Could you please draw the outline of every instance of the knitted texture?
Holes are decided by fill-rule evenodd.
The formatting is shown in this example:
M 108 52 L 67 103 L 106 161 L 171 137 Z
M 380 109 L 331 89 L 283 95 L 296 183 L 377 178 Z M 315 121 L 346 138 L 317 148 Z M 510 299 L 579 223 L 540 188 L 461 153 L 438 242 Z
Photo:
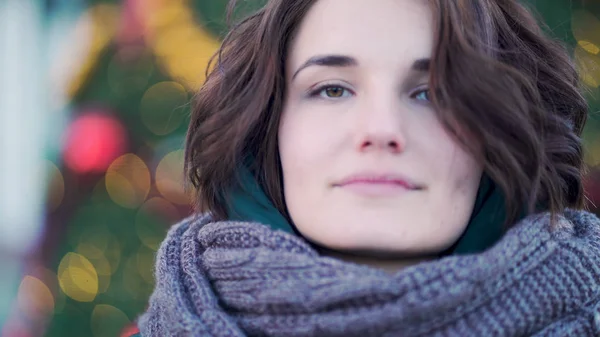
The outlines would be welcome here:
M 156 286 L 147 311 L 137 321 L 143 336 L 480 336 L 600 336 L 600 221 L 594 215 L 581 211 L 568 211 L 558 219 L 555 227 L 550 227 L 550 214 L 537 214 L 524 219 L 507 232 L 499 243 L 483 253 L 460 256 L 451 256 L 405 268 L 392 276 L 378 269 L 321 256 L 301 238 L 254 223 L 232 222 L 213 222 L 207 216 L 188 219 L 173 227 L 158 252 L 156 266 Z

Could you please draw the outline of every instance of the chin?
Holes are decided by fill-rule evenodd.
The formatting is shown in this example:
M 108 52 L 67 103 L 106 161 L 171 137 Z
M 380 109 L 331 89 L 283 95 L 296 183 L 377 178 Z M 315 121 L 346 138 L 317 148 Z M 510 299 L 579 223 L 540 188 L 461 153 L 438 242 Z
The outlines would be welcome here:
M 330 221 L 310 221 L 311 226 L 296 225 L 304 237 L 314 244 L 327 249 L 339 251 L 370 253 L 367 255 L 396 256 L 423 255 L 436 254 L 450 247 L 459 237 L 460 233 L 441 231 L 437 228 L 408 219 L 400 221 L 385 221 L 385 219 L 375 219 L 370 216 L 369 221 L 365 220 L 361 221 L 359 214 L 348 214 L 344 216 L 331 217 Z M 399 226 L 400 223 L 410 223 L 411 227 Z M 402 218 L 396 215 L 395 219 Z

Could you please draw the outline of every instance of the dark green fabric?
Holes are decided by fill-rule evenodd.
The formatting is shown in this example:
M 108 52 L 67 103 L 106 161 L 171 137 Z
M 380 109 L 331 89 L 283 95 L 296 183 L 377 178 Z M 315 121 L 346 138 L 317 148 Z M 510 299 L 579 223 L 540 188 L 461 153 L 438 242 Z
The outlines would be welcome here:
M 464 254 L 481 252 L 490 247 L 502 237 L 505 218 L 505 205 L 502 192 L 485 173 L 481 180 L 473 211 L 468 226 L 455 245 L 441 255 Z M 241 188 L 231 191 L 228 196 L 229 200 L 228 214 L 230 220 L 252 221 L 265 224 L 276 230 L 282 230 L 289 233 L 298 235 L 294 228 L 274 206 L 265 194 L 248 168 L 244 167 L 237 172 Z
M 296 234 L 292 227 L 281 213 L 275 207 L 263 191 L 252 174 L 247 167 L 242 167 L 237 171 L 240 188 L 232 191 L 226 196 L 229 200 L 228 214 L 229 220 L 249 221 L 258 222 L 267 225 L 276 230 L 282 230 L 292 234 Z
M 487 174 L 483 174 L 481 180 L 471 217 L 468 225 L 465 231 L 454 246 L 448 252 L 448 254 L 465 254 L 482 252 L 493 245 L 502 237 L 504 232 L 503 227 L 506 218 L 504 197 L 502 192 L 490 178 Z

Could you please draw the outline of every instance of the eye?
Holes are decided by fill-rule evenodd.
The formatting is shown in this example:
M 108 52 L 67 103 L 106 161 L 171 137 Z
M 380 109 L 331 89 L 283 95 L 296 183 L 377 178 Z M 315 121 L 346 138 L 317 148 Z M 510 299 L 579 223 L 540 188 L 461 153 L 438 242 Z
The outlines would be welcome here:
M 352 94 L 349 89 L 339 85 L 325 84 L 316 88 L 310 92 L 309 96 L 313 98 L 335 99 L 340 98 L 348 97 Z
M 411 97 L 421 101 L 430 102 L 429 91 L 429 89 L 420 89 L 411 95 Z

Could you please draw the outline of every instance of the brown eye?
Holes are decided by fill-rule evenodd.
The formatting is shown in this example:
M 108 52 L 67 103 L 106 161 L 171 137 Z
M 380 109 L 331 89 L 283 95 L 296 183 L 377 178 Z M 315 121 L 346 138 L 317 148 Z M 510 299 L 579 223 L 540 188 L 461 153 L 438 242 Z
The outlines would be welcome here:
M 311 98 L 316 98 L 328 100 L 336 100 L 346 98 L 352 96 L 353 92 L 345 87 L 340 85 L 332 84 L 325 84 L 320 86 L 309 92 L 308 97 Z
M 344 92 L 345 89 L 340 87 L 329 87 L 324 89 L 326 96 L 332 98 L 338 98 L 343 96 Z

